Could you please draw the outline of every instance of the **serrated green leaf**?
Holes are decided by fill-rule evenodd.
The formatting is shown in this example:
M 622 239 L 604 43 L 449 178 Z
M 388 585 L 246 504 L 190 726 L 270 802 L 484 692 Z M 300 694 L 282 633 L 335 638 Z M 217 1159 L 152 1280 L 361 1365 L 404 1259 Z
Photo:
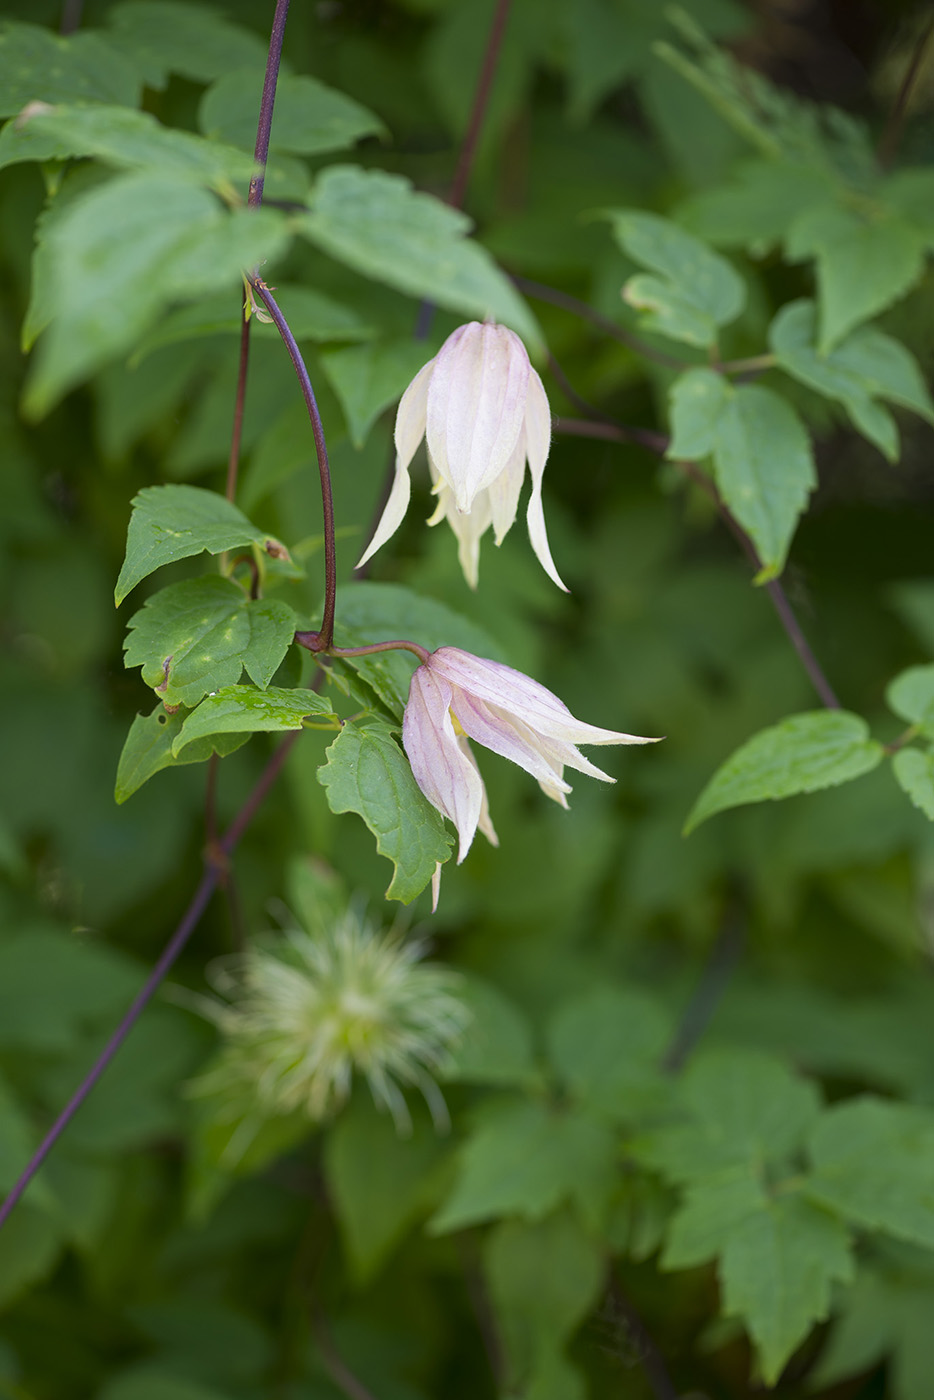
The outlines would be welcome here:
M 866 1096 L 834 1106 L 821 1117 L 808 1140 L 813 1169 L 804 1186 L 809 1196 L 866 1229 L 879 1230 L 912 1243 L 934 1248 L 934 1188 L 930 1166 L 934 1158 L 934 1114 L 931 1110 Z
M 732 1232 L 750 1217 L 766 1209 L 768 1198 L 758 1172 L 749 1162 L 712 1172 L 691 1182 L 686 1189 L 682 1203 L 671 1219 L 660 1263 L 663 1269 L 691 1268 L 709 1262 L 723 1250 Z
M 273 537 L 255 527 L 238 508 L 216 493 L 185 485 L 164 485 L 145 488 L 134 497 L 127 539 L 127 552 L 115 589 L 115 602 L 117 607 L 139 582 L 161 566 L 205 551 L 215 555 L 227 550 L 254 545 L 269 555 L 288 557 L 285 547 Z
M 904 1246 L 886 1245 L 874 1258 L 863 1261 L 854 1284 L 842 1300 L 842 1314 L 832 1330 L 811 1377 L 813 1385 L 822 1389 L 872 1368 L 889 1356 L 888 1377 L 893 1400 L 927 1400 L 934 1363 L 934 1334 L 930 1325 L 934 1304 L 934 1281 L 930 1253 Z
M 701 1054 L 682 1077 L 679 1098 L 686 1121 L 651 1130 L 639 1138 L 634 1149 L 638 1158 L 674 1182 L 689 1182 L 730 1169 L 756 1167 L 767 1161 L 780 1161 L 796 1151 L 819 1112 L 820 1098 L 813 1084 L 794 1075 L 782 1062 L 762 1052 L 745 1048 L 742 1052 L 724 1049 Z
M 76 197 L 49 228 L 47 251 L 50 278 L 45 312 L 51 319 L 36 353 L 24 397 L 24 411 L 34 418 L 46 413 L 68 389 L 132 345 L 172 301 L 239 284 L 243 268 L 279 255 L 289 239 L 283 214 L 270 209 L 225 211 L 209 191 L 168 174 L 137 172 L 118 176 Z
M 152 596 L 128 622 L 129 635 L 125 644 L 125 665 L 129 668 L 141 665 L 143 682 L 156 690 L 164 705 L 192 707 L 208 693 L 239 682 L 243 668 L 260 690 L 268 686 L 300 623 L 290 606 L 274 600 L 250 599 L 236 582 L 219 576 L 209 576 L 172 585 Z
M 769 342 L 780 367 L 806 385 L 843 404 L 855 427 L 893 461 L 897 459 L 899 446 L 898 431 L 890 413 L 874 400 L 878 397 L 911 409 L 930 421 L 934 409 L 916 360 L 900 342 L 873 327 L 863 327 L 845 338 L 826 355 L 819 355 L 815 347 L 815 305 L 806 299 L 789 303 L 778 313 L 769 330 Z
M 764 566 L 763 577 L 773 577 L 781 572 L 794 530 L 816 481 L 811 443 L 805 427 L 789 403 L 771 390 L 758 385 L 742 385 L 732 391 L 718 416 L 713 455 L 714 471 L 718 488 L 728 508 L 754 541 Z
M 511 1392 L 540 1400 L 579 1400 L 585 1392 L 580 1375 L 569 1366 L 562 1353 L 566 1340 L 595 1304 L 606 1268 L 598 1243 L 584 1231 L 570 1212 L 563 1210 L 539 1222 L 511 1220 L 499 1224 L 487 1236 L 483 1246 L 483 1263 L 490 1296 L 505 1344 L 508 1372 L 504 1380 Z
M 250 734 L 225 734 L 213 735 L 186 748 L 182 754 L 176 757 L 172 747 L 187 716 L 185 710 L 169 716 L 161 703 L 147 716 L 137 715 L 130 728 L 119 759 L 113 797 L 120 806 L 150 778 L 163 769 L 206 761 L 214 753 L 223 758 L 249 741 Z
M 868 726 L 862 718 L 848 712 L 824 710 L 795 715 L 759 733 L 739 748 L 718 770 L 697 799 L 684 827 L 685 835 L 717 813 L 728 808 L 820 790 L 854 780 L 878 766 L 884 756 L 883 746 L 869 738 Z
M 428 1225 L 432 1233 L 441 1234 L 501 1215 L 516 1214 L 527 1220 L 541 1220 L 565 1201 L 573 1201 L 590 1220 L 610 1195 L 616 1172 L 616 1146 L 613 1131 L 594 1119 L 572 1111 L 554 1112 L 540 1102 L 513 1100 L 488 1117 L 469 1138 L 460 1155 L 458 1175 L 454 1187 Z
M 106 18 L 111 28 L 107 39 L 130 57 L 133 64 L 144 74 L 147 86 L 162 89 L 170 72 L 199 82 L 210 81 L 232 70 L 262 67 L 266 56 L 266 44 L 254 31 L 233 23 L 219 12 L 196 4 L 176 3 L 172 0 L 129 0 L 110 9 Z
M 528 1020 L 518 1007 L 493 985 L 464 972 L 458 985 L 458 996 L 470 1014 L 470 1019 L 461 1037 L 449 1051 L 439 1068 L 439 1076 L 443 1081 L 508 1086 L 529 1086 L 539 1078 L 533 1053 L 532 1031 Z
M 895 302 L 921 277 L 924 267 L 925 238 L 916 226 L 881 206 L 871 218 L 838 204 L 827 204 L 802 213 L 790 228 L 785 249 L 792 262 L 815 258 L 819 291 L 819 353 L 827 354 L 848 332 Z
M 347 149 L 366 136 L 386 136 L 386 128 L 378 117 L 357 101 L 309 76 L 281 73 L 278 77 L 270 138 L 270 150 L 309 156 Z M 204 93 L 199 109 L 198 122 L 201 130 L 213 141 L 221 141 L 252 152 L 255 144 L 257 119 L 263 87 L 264 74 L 262 66 L 226 72 Z
M 424 343 L 414 341 L 410 336 L 400 340 L 383 341 L 323 352 L 320 357 L 322 368 L 336 394 L 346 417 L 351 440 L 357 448 L 362 448 L 376 419 L 387 408 L 399 399 L 411 380 L 427 361 Z
M 749 1214 L 730 1231 L 720 1254 L 719 1268 L 724 1316 L 741 1317 L 756 1346 L 765 1384 L 774 1385 L 787 1361 L 816 1323 L 828 1318 L 835 1284 L 848 1282 L 853 1275 L 852 1249 L 847 1229 L 838 1219 L 796 1194 L 776 1195 L 762 1210 Z
M 609 216 L 616 241 L 627 255 L 660 276 L 639 275 L 629 280 L 623 290 L 624 299 L 632 305 L 648 310 L 642 321 L 647 328 L 697 346 L 710 346 L 716 343 L 717 328 L 734 320 L 742 311 L 746 297 L 745 284 L 727 260 L 712 251 L 702 241 L 669 220 L 656 215 L 635 211 L 611 211 Z
M 930 820 L 934 821 L 934 754 L 913 748 L 905 748 L 896 753 L 893 758 L 893 771 L 897 781 L 912 803 L 923 812 Z
M 276 687 L 260 690 L 248 685 L 229 685 L 206 697 L 185 719 L 172 747 L 173 756 L 178 757 L 192 743 L 222 734 L 295 731 L 303 728 L 303 719 L 310 716 L 337 722 L 328 700 L 307 689 L 292 690 Z
M 349 1108 L 343 1112 L 325 1140 L 323 1162 L 330 1197 L 334 1204 L 341 1235 L 357 1280 L 362 1283 L 371 1278 L 414 1222 L 437 1202 L 441 1181 L 439 1171 L 452 1149 L 439 1136 L 425 1114 L 417 1115 L 413 1133 L 401 1138 L 388 1114 L 378 1112 L 368 1097 L 357 1095 Z
M 225 192 L 236 182 L 248 183 L 255 169 L 252 159 L 236 148 L 209 141 L 185 131 L 164 127 L 150 114 L 127 107 L 63 104 L 31 113 L 28 119 L 9 124 L 0 133 L 0 168 L 18 161 L 94 157 L 119 169 L 141 169 L 168 173 L 180 180 L 189 180 Z
M 547 1030 L 549 1057 L 571 1096 L 590 1110 L 626 1123 L 648 1108 L 659 1108 L 667 1087 L 659 1064 L 671 1033 L 670 1019 L 655 1000 L 645 993 L 599 987 L 563 1004 L 550 1020 Z
M 729 183 L 723 187 L 703 190 L 678 207 L 678 220 L 693 233 L 717 246 L 745 247 L 757 255 L 784 237 L 794 220 L 812 206 L 826 201 L 826 175 L 817 169 L 769 160 L 751 160 L 738 165 Z
M 88 32 L 65 36 L 56 35 L 45 28 L 25 23 L 6 21 L 0 33 L 0 117 L 14 116 L 31 101 L 39 100 L 51 103 L 60 102 L 97 101 L 131 106 L 139 100 L 140 76 L 101 35 Z
M 886 702 L 895 714 L 911 723 L 924 727 L 934 726 L 934 665 L 909 667 L 893 679 L 886 688 Z
M 381 171 L 336 164 L 323 171 L 315 182 L 310 212 L 299 219 L 298 227 L 317 247 L 355 270 L 413 296 L 430 299 L 445 308 L 483 318 L 490 317 L 513 328 L 536 350 L 543 344 L 539 326 L 519 295 L 483 247 L 467 238 L 471 220 L 430 195 L 415 191 L 407 179 Z
M 730 388 L 723 375 L 703 366 L 687 370 L 675 379 L 670 389 L 671 440 L 665 456 L 674 461 L 696 461 L 707 457 L 713 450 L 718 422 L 729 396 Z
M 334 813 L 357 812 L 377 839 L 377 851 L 392 860 L 395 870 L 385 896 L 408 904 L 432 879 L 437 863 L 448 860 L 452 839 L 444 828 L 443 819 L 418 788 L 408 761 L 387 722 L 374 718 L 363 724 L 347 723 L 327 751 L 327 763 L 318 770 L 319 780 L 325 788 L 329 805 Z

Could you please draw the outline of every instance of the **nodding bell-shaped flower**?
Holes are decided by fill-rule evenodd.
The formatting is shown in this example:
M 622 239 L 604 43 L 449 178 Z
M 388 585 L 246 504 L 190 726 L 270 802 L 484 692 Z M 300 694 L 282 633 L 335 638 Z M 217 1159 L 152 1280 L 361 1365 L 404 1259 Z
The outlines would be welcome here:
M 396 465 L 392 490 L 374 536 L 356 567 L 361 567 L 397 531 L 410 500 L 409 467 L 423 435 L 426 439 L 430 471 L 438 506 L 428 523 L 434 525 L 447 518 L 457 538 L 460 563 L 470 587 L 477 586 L 480 539 L 492 524 L 497 546 L 515 521 L 527 461 L 533 482 L 526 520 L 533 549 L 552 581 L 567 591 L 555 567 L 548 543 L 542 504 L 542 477 L 550 446 L 551 419 L 547 396 L 520 338 L 505 326 L 473 322 L 454 330 L 435 357 L 419 371 L 400 401 L 395 427 Z
M 520 766 L 536 778 L 545 794 L 566 808 L 570 786 L 564 779 L 565 766 L 608 782 L 615 781 L 578 752 L 577 744 L 609 745 L 653 743 L 657 740 L 604 729 L 576 720 L 564 704 L 541 684 L 508 666 L 450 647 L 441 647 L 413 673 L 403 724 L 403 743 L 417 783 L 428 800 L 457 827 L 459 839 L 458 863 L 463 861 L 479 828 L 493 845 L 499 844 L 489 816 L 485 788 L 468 742 L 471 738 Z M 435 905 L 441 866 L 437 867 L 434 884 Z

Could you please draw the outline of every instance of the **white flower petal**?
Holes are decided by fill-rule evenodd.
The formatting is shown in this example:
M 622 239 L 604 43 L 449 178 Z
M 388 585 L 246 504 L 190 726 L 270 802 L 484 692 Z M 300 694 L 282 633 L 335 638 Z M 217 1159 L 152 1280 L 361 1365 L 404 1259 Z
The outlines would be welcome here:
M 431 803 L 456 826 L 459 837 L 458 863 L 463 861 L 474 838 L 483 808 L 484 790 L 482 781 L 471 756 L 465 755 L 454 730 L 450 708 L 452 691 L 448 683 L 432 674 L 427 665 L 421 665 L 413 675 L 403 721 L 403 744 L 418 786 Z
M 447 680 L 451 685 L 520 719 L 533 731 L 544 738 L 576 744 L 603 744 L 650 743 L 658 740 L 603 729 L 577 720 L 558 697 L 531 678 L 501 663 L 476 657 L 455 647 L 442 647 L 432 655 L 430 664 L 433 672 Z
M 403 394 L 398 407 L 394 432 L 395 446 L 398 457 L 406 467 L 410 464 L 420 442 L 425 435 L 428 390 L 431 377 L 436 361 L 436 356 L 418 372 Z
M 520 339 L 505 327 L 474 322 L 452 333 L 438 354 L 428 391 L 426 438 L 438 471 L 453 491 L 458 510 L 469 511 L 478 492 L 498 476 L 508 462 L 523 425 L 530 368 L 527 353 Z
M 526 444 L 523 430 L 503 471 L 489 486 L 488 492 L 496 545 L 499 546 L 515 520 L 525 471 Z
M 458 558 L 467 582 L 471 588 L 476 589 L 478 580 L 480 540 L 491 524 L 491 510 L 488 492 L 481 492 L 475 500 L 472 510 L 467 514 L 456 511 L 450 489 L 442 482 L 438 489 L 438 506 L 428 523 L 435 524 L 442 518 L 446 518 L 458 541 Z
M 482 792 L 481 809 L 478 824 L 478 828 L 494 848 L 499 846 L 499 839 L 493 826 L 489 810 L 487 793 L 480 774 L 479 769 L 467 738 L 463 736 L 458 736 L 458 741 L 462 751 L 471 763 L 480 777 Z
M 397 457 L 394 480 L 389 497 L 371 542 L 355 566 L 359 570 L 384 543 L 388 541 L 401 524 L 410 500 L 411 488 L 408 464 L 403 462 L 401 457 Z
M 453 691 L 452 706 L 454 714 L 462 728 L 468 736 L 522 768 L 542 783 L 570 792 L 570 787 L 563 783 L 560 772 L 542 751 L 536 735 L 521 721 L 455 687 Z
M 548 575 L 563 591 L 569 591 L 557 571 L 548 542 L 542 502 L 542 479 L 551 441 L 551 418 L 549 404 L 540 377 L 531 369 L 528 389 L 525 434 L 527 453 L 532 484 L 532 490 L 527 511 L 527 528 L 534 552 Z

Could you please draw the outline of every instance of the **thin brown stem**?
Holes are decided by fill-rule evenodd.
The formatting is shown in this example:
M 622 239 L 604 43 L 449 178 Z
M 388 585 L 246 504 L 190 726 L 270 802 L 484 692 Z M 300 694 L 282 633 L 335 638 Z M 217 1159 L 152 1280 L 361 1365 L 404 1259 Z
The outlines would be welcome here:
M 680 1070 L 708 1027 L 738 964 L 745 945 L 745 931 L 738 902 L 734 904 L 728 911 L 721 930 L 703 968 L 698 985 L 682 1015 L 671 1043 L 662 1060 L 662 1068 L 667 1072 L 673 1074 Z
M 236 494 L 242 435 L 242 431 L 249 361 L 250 335 L 250 321 L 242 309 L 238 372 L 225 493 L 228 501 L 233 502 Z
M 84 0 L 64 0 L 59 29 L 61 36 L 67 36 L 77 31 L 81 25 L 83 10 Z
M 453 208 L 461 208 L 466 194 L 485 117 L 511 5 L 511 0 L 497 0 L 489 32 L 469 118 L 447 202 Z M 420 305 L 413 337 L 418 341 L 428 337 L 436 306 L 433 301 L 425 300 Z
M 275 323 L 291 359 L 302 390 L 314 436 L 321 488 L 325 562 L 325 595 L 318 650 L 327 651 L 332 643 L 336 595 L 336 552 L 332 485 L 324 430 L 310 378 L 299 348 L 284 316 L 266 284 L 257 276 L 251 275 L 248 280 Z
M 316 1308 L 312 1316 L 312 1326 L 320 1357 L 330 1377 L 348 1400 L 376 1400 L 375 1396 L 350 1368 L 336 1347 L 327 1322 L 320 1310 Z
M 520 291 L 534 298 L 557 306 L 587 321 L 643 358 L 668 368 L 681 370 L 690 367 L 690 362 L 679 359 L 654 348 L 583 301 L 563 291 L 514 274 L 511 280 Z
M 679 1393 L 671 1379 L 665 1361 L 637 1311 L 620 1284 L 615 1272 L 611 1270 L 609 1283 L 610 1293 L 615 1311 L 624 1324 L 628 1338 L 635 1351 L 656 1400 L 679 1400 Z
M 841 709 L 839 701 L 803 632 L 783 587 L 778 579 L 770 579 L 764 585 L 779 619 L 822 703 L 828 709 Z M 637 441 L 663 457 L 670 441 L 666 436 L 603 421 L 586 421 L 558 418 L 554 423 L 555 431 L 619 442 Z M 764 567 L 752 540 L 726 506 L 711 479 L 695 463 L 679 461 L 674 464 L 711 498 L 723 520 L 746 554 L 757 573 Z
M 418 656 L 423 664 L 430 661 L 431 654 L 427 649 L 412 641 L 403 639 L 396 639 L 350 648 L 332 646 L 328 648 L 327 654 L 339 658 L 361 656 L 399 649 L 405 649 Z M 295 641 L 313 651 L 320 650 L 315 645 L 309 645 L 308 639 L 316 637 L 317 633 L 295 633 Z
M 905 73 L 877 147 L 877 159 L 883 170 L 888 170 L 893 163 L 907 115 L 909 99 L 920 70 L 926 48 L 934 32 L 934 17 L 933 15 L 919 35 L 911 60 Z

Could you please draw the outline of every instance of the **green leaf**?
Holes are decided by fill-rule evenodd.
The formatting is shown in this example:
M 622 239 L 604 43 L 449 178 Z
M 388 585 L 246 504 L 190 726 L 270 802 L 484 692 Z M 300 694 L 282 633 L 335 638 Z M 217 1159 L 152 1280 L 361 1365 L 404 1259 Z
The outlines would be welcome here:
M 349 584 L 338 590 L 336 639 L 339 645 L 350 647 L 399 637 L 413 639 L 431 651 L 445 645 L 453 645 L 479 656 L 503 661 L 502 649 L 485 629 L 435 599 L 424 597 L 400 585 L 364 583 Z M 399 650 L 346 659 L 346 664 L 352 667 L 400 720 L 407 702 L 411 675 L 417 663 L 413 654 Z
M 717 813 L 728 808 L 820 790 L 854 780 L 878 766 L 884 756 L 883 746 L 871 739 L 864 719 L 849 712 L 824 710 L 795 715 L 759 733 L 739 748 L 716 772 L 698 798 L 684 826 L 685 835 Z
M 717 485 L 727 507 L 751 537 L 764 564 L 760 582 L 781 573 L 798 518 L 804 510 L 811 490 L 817 484 L 810 439 L 800 419 L 789 403 L 774 392 L 759 385 L 744 385 L 732 390 L 717 421 L 713 460 Z
M 612 1188 L 616 1172 L 616 1147 L 613 1133 L 597 1120 L 572 1111 L 554 1112 L 540 1102 L 512 1100 L 489 1114 L 468 1140 L 460 1154 L 458 1177 L 452 1191 L 428 1225 L 433 1233 L 441 1234 L 502 1215 L 514 1214 L 529 1220 L 541 1220 L 565 1201 L 573 1201 L 588 1221 L 598 1215 Z
M 278 211 L 238 209 L 228 214 L 209 191 L 166 174 L 140 172 L 120 175 L 76 197 L 48 229 L 48 290 L 44 312 L 52 318 L 39 346 L 24 396 L 24 412 L 35 418 L 47 412 L 66 391 L 109 360 L 128 350 L 174 299 L 185 299 L 229 285 L 232 291 L 239 285 L 243 268 L 276 257 L 289 241 L 284 218 Z
M 471 220 L 430 195 L 414 191 L 406 178 L 377 170 L 367 170 L 337 164 L 324 170 L 316 181 L 309 213 L 300 218 L 298 227 L 317 247 L 355 270 L 413 296 L 429 299 L 450 310 L 499 321 L 519 332 L 530 346 L 539 349 L 542 343 L 540 328 L 518 293 L 482 247 L 467 238 Z
M 104 106 L 58 105 L 31 113 L 28 119 L 8 124 L 0 134 L 0 168 L 18 161 L 94 157 L 119 169 L 142 169 L 170 174 L 175 178 L 203 184 L 224 193 L 231 191 L 235 182 L 248 183 L 255 169 L 252 159 L 236 148 L 209 141 L 188 132 L 162 127 L 151 114 L 124 107 Z
M 578 1400 L 585 1392 L 576 1372 L 571 1371 L 562 1355 L 563 1346 L 579 1323 L 590 1313 L 599 1295 L 605 1267 L 600 1247 L 581 1227 L 566 1209 L 536 1223 L 512 1220 L 500 1224 L 488 1234 L 483 1246 L 484 1271 L 507 1353 L 508 1373 L 504 1380 L 510 1393 L 545 1399 Z
M 47 926 L 38 926 L 0 943 L 0 1048 L 25 1055 L 70 1052 L 85 1027 L 122 1011 L 139 988 L 143 974 L 127 956 L 96 942 Z
M 886 702 L 896 715 L 924 729 L 929 728 L 934 732 L 934 664 L 908 668 L 893 679 L 886 688 Z
M 622 293 L 628 303 L 647 312 L 641 322 L 647 328 L 694 345 L 706 347 L 716 344 L 717 328 L 736 319 L 745 305 L 746 286 L 727 260 L 712 251 L 703 242 L 674 223 L 659 216 L 636 211 L 611 211 L 609 215 L 617 243 L 633 260 L 660 275 L 636 275 L 627 282 Z
M 28 1288 L 46 1278 L 53 1270 L 62 1252 L 64 1237 L 60 1224 L 53 1215 L 26 1200 L 19 1204 L 4 1227 L 3 1248 L 0 1252 L 0 1307 L 4 1307 Z
M 310 156 L 347 149 L 366 136 L 386 137 L 386 128 L 377 116 L 355 100 L 309 76 L 281 73 L 278 78 L 270 139 L 270 150 Z M 206 91 L 199 107 L 198 122 L 203 133 L 213 141 L 221 141 L 252 152 L 255 144 L 257 119 L 263 87 L 263 67 L 255 67 L 249 70 L 227 71 Z
M 163 565 L 207 551 L 215 555 L 227 550 L 253 545 L 275 558 L 289 557 L 285 547 L 273 537 L 259 530 L 230 502 L 216 493 L 186 485 L 163 485 L 144 488 L 134 499 L 128 531 L 126 556 L 115 588 L 115 602 L 117 607 L 141 580 Z
M 4 21 L 0 38 L 0 117 L 14 116 L 31 101 L 60 102 L 95 101 L 133 105 L 139 100 L 140 90 L 139 74 L 126 64 L 121 54 L 98 34 L 87 32 L 64 37 L 36 25 Z
M 432 879 L 437 863 L 448 860 L 452 839 L 444 828 L 443 819 L 418 788 L 407 760 L 388 723 L 374 717 L 361 724 L 347 723 L 327 751 L 327 763 L 318 770 L 319 780 L 325 788 L 328 803 L 333 813 L 357 812 L 377 839 L 377 851 L 391 860 L 395 869 L 385 896 L 408 904 Z
M 807 1195 L 864 1228 L 882 1231 L 906 1241 L 934 1248 L 934 1192 L 930 1167 L 934 1156 L 934 1113 L 927 1109 L 866 1096 L 836 1105 L 823 1115 L 810 1135 L 809 1147 L 814 1171 L 806 1180 Z
M 236 582 L 216 575 L 176 583 L 149 598 L 127 624 L 130 633 L 125 644 L 125 665 L 129 668 L 141 665 L 143 682 L 155 690 L 165 705 L 192 707 L 209 692 L 237 683 L 244 668 L 257 686 L 265 690 L 289 646 L 300 621 L 292 609 L 282 602 L 249 598 Z
M 820 1098 L 813 1085 L 793 1074 L 782 1062 L 762 1052 L 746 1049 L 709 1051 L 697 1058 L 682 1077 L 679 1099 L 686 1121 L 657 1128 L 639 1137 L 634 1149 L 639 1159 L 675 1182 L 690 1182 L 739 1167 L 740 1174 L 767 1161 L 780 1162 L 796 1151 L 819 1112 Z
M 328 700 L 307 689 L 296 690 L 271 687 L 263 691 L 247 685 L 228 685 L 209 695 L 186 717 L 171 748 L 176 758 L 192 743 L 223 734 L 293 731 L 303 729 L 303 718 L 314 716 L 337 722 Z
M 917 227 L 880 206 L 870 218 L 837 204 L 826 204 L 800 214 L 789 231 L 786 250 L 791 261 L 816 260 L 819 295 L 819 352 L 826 355 L 848 332 L 895 302 L 920 278 L 924 269 L 925 238 Z
M 148 87 L 163 88 L 171 72 L 198 82 L 210 81 L 234 69 L 262 67 L 266 56 L 266 43 L 254 31 L 237 25 L 215 10 L 197 4 L 175 3 L 171 0 L 129 0 L 110 9 L 106 18 L 113 29 L 107 38 L 125 52 L 144 75 Z
M 818 169 L 768 160 L 748 160 L 736 167 L 729 184 L 722 187 L 705 189 L 678 207 L 678 220 L 699 237 L 719 246 L 747 248 L 756 256 L 783 238 L 795 219 L 814 205 L 825 203 L 827 187 L 826 175 Z
M 916 361 L 904 345 L 874 328 L 862 328 L 846 338 L 824 357 L 815 349 L 815 307 L 810 300 L 800 300 L 784 306 L 770 326 L 769 341 L 779 366 L 799 381 L 843 405 L 855 427 L 892 461 L 897 460 L 899 449 L 898 430 L 890 413 L 874 399 L 880 397 L 912 408 L 930 421 L 934 409 Z
M 414 1134 L 401 1138 L 388 1114 L 378 1112 L 366 1095 L 357 1095 L 326 1136 L 323 1161 L 329 1196 L 333 1201 L 342 1237 L 356 1279 L 363 1284 L 375 1274 L 414 1222 L 436 1203 L 441 1182 L 439 1172 L 450 1152 L 424 1114 L 417 1115 Z
M 190 745 L 177 757 L 172 751 L 187 716 L 184 711 L 169 716 L 161 703 L 147 716 L 137 715 L 134 719 L 120 755 L 115 783 L 114 799 L 120 806 L 150 778 L 163 769 L 206 761 L 213 752 L 224 758 L 249 741 L 250 734 L 216 734 Z
M 730 387 L 723 375 L 703 366 L 687 370 L 676 378 L 670 388 L 671 441 L 666 454 L 669 459 L 677 461 L 696 461 L 707 457 L 713 450 L 716 439 L 717 426 L 726 406 L 730 393 Z
M 550 1060 L 573 1098 L 588 1109 L 616 1120 L 629 1121 L 646 1109 L 656 1108 L 663 1099 L 666 1086 L 660 1068 L 662 1054 L 671 1034 L 670 1019 L 648 994 L 603 986 L 580 995 L 562 1005 L 549 1022 L 547 1033 Z
M 934 754 L 913 748 L 905 748 L 896 753 L 893 758 L 893 770 L 897 781 L 914 805 L 922 811 L 930 820 L 934 821 Z
M 888 1380 L 894 1400 L 927 1400 L 934 1361 L 934 1334 L 930 1325 L 934 1303 L 934 1280 L 930 1252 L 888 1245 L 877 1257 L 862 1263 L 853 1286 L 844 1296 L 842 1314 L 834 1327 L 811 1376 L 814 1387 L 823 1389 L 857 1374 L 874 1368 L 889 1355 Z
M 841 1222 L 796 1194 L 788 1193 L 763 1201 L 758 1209 L 750 1209 L 727 1226 L 718 1248 L 723 1315 L 742 1319 L 757 1349 L 765 1385 L 774 1385 L 787 1361 L 817 1322 L 827 1319 L 831 1306 L 833 1285 L 853 1278 L 853 1260 L 848 1232 Z
M 531 1025 L 520 1009 L 495 986 L 469 974 L 461 973 L 457 995 L 469 1011 L 470 1019 L 464 1032 L 448 1053 L 439 1070 L 440 1077 L 445 1081 L 506 1086 L 529 1086 L 537 1082 L 539 1077 L 533 1054 Z
M 411 380 L 427 361 L 424 343 L 408 338 L 372 343 L 323 352 L 320 357 L 321 364 L 327 378 L 335 392 L 347 420 L 351 440 L 356 448 L 362 448 L 375 421 L 384 410 L 399 399 Z

